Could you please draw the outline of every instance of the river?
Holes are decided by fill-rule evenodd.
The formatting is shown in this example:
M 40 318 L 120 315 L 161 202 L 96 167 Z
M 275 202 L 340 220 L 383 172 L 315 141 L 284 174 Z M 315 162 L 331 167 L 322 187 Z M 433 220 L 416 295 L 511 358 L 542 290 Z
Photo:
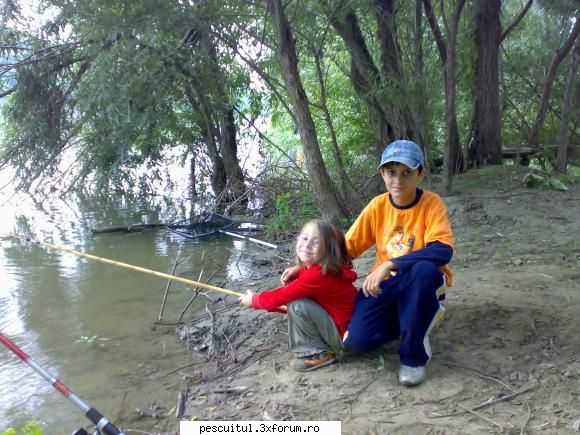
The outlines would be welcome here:
M 92 228 L 139 223 L 166 222 L 186 212 L 167 207 L 161 199 L 155 204 L 145 201 L 132 201 L 122 197 L 82 199 L 73 202 L 55 199 L 36 204 L 28 197 L 3 197 L 1 202 L 0 219 L 2 226 L 0 244 L 0 330 L 54 376 L 58 378 L 83 400 L 114 421 L 120 417 L 122 421 L 157 407 L 165 408 L 160 412 L 170 412 L 176 400 L 180 378 L 179 374 L 164 375 L 201 357 L 187 351 L 170 327 L 153 326 L 159 315 L 161 303 L 167 282 L 157 277 L 97 262 L 7 237 L 6 233 L 26 235 L 95 255 L 163 272 L 170 273 L 179 250 L 184 261 L 179 265 L 176 275 L 197 281 L 203 268 L 202 282 L 218 269 L 221 282 L 251 275 L 253 257 L 263 250 L 250 242 L 225 236 L 190 240 L 164 230 L 128 233 L 91 234 Z M 10 427 L 21 428 L 29 419 L 44 423 L 44 434 L 68 434 L 82 426 L 89 428 L 91 424 L 76 407 L 6 348 L 0 345 L 0 433 Z M 192 294 L 192 289 L 184 284 L 172 283 L 162 320 L 175 320 Z M 152 430 L 150 419 L 134 422 L 134 429 Z M 175 418 L 161 419 L 155 429 L 169 429 Z

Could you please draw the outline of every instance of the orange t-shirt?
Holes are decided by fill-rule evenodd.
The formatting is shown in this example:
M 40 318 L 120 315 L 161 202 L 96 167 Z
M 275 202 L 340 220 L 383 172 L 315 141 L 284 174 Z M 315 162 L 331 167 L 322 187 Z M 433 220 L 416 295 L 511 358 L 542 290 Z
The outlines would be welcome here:
M 417 203 L 408 208 L 397 208 L 391 203 L 388 192 L 378 196 L 371 200 L 345 235 L 348 253 L 354 259 L 376 244 L 376 255 L 377 261 L 371 270 L 375 269 L 381 263 L 423 248 L 429 243 L 437 241 L 454 247 L 453 235 L 447 214 L 447 209 L 441 197 L 435 193 L 424 190 Z M 444 274 L 447 287 L 452 285 L 452 272 L 448 266 L 443 266 L 439 268 Z

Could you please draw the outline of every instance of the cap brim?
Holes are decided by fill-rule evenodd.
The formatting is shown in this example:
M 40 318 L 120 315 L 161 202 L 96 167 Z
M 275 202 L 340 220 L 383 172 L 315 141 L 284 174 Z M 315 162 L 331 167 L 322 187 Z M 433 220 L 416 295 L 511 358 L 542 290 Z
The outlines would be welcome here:
M 417 169 L 420 165 L 421 167 L 421 162 L 419 162 L 414 166 L 411 165 L 409 160 L 401 157 L 397 157 L 393 158 L 390 158 L 387 160 L 381 163 L 377 168 L 378 171 L 380 171 L 381 167 L 389 163 L 393 162 L 400 163 L 410 168 L 411 169 Z

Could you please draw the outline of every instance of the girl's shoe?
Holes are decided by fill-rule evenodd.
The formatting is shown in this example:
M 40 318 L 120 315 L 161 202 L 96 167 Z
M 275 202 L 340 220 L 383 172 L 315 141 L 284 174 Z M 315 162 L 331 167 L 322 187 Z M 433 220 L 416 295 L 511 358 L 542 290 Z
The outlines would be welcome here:
M 292 363 L 292 368 L 297 371 L 304 372 L 314 370 L 331 364 L 336 361 L 336 355 L 332 352 L 324 351 L 317 354 L 305 357 L 295 359 Z
M 425 366 L 411 367 L 412 366 L 401 365 L 399 373 L 399 379 L 400 383 L 406 386 L 413 386 L 418 385 L 424 381 L 426 377 L 426 370 Z

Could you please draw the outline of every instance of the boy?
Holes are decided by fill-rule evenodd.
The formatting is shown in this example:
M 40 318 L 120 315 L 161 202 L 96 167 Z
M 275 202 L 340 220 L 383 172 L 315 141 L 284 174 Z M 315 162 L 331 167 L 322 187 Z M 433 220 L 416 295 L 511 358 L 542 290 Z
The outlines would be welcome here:
M 409 140 L 398 140 L 386 146 L 378 169 L 385 183 L 387 193 L 377 196 L 366 206 L 345 236 L 349 255 L 354 259 L 376 244 L 376 261 L 357 296 L 354 314 L 343 340 L 345 347 L 358 352 L 370 351 L 391 340 L 401 337 L 399 382 L 408 386 L 417 385 L 424 381 L 426 376 L 425 366 L 431 357 L 429 333 L 445 309 L 438 302 L 444 298 L 444 288 L 451 285 L 452 277 L 450 269 L 446 266 L 453 254 L 453 237 L 445 205 L 438 195 L 417 187 L 424 178 L 424 155 L 418 145 Z

